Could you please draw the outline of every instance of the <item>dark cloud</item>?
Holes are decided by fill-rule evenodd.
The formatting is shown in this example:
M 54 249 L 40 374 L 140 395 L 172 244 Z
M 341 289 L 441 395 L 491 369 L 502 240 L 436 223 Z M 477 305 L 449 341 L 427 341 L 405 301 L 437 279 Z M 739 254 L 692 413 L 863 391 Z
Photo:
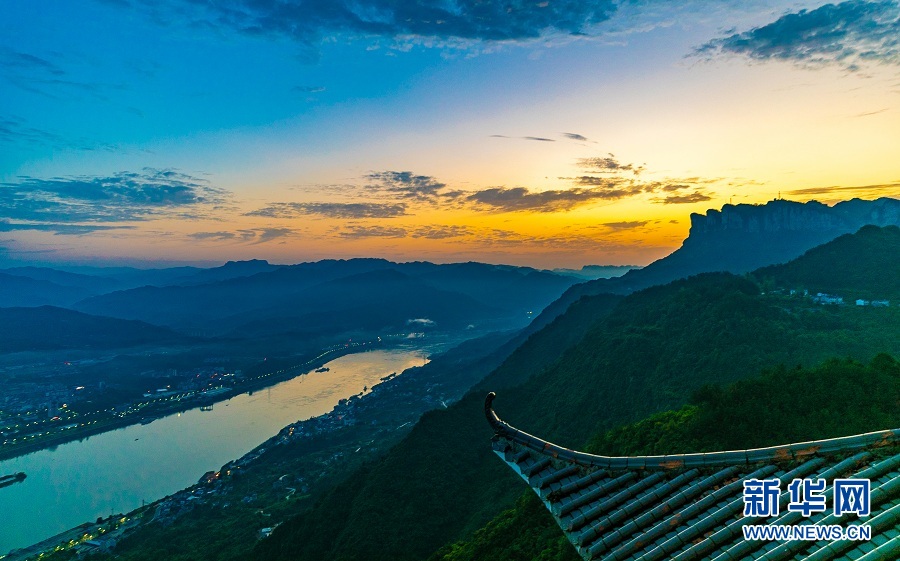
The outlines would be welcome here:
M 338 235 L 343 238 L 351 239 L 372 238 L 400 238 L 407 237 L 439 240 L 441 239 L 457 238 L 473 234 L 472 230 L 466 226 L 446 225 L 433 225 L 423 226 L 412 229 L 374 225 L 352 224 L 337 231 Z
M 133 0 L 130 4 L 148 12 L 159 21 L 190 21 L 194 26 L 230 30 L 247 35 L 286 37 L 302 45 L 316 45 L 324 38 L 339 35 L 354 37 L 386 38 L 417 42 L 422 40 L 507 42 L 532 40 L 552 35 L 582 36 L 591 33 L 593 27 L 607 20 L 617 10 L 614 0 L 557 0 L 542 2 L 531 0 L 510 0 L 503 2 L 487 2 L 472 0 L 413 0 L 398 2 L 394 0 L 231 0 L 227 2 L 209 2 L 201 0 Z
M 342 229 L 338 234 L 340 237 L 350 239 L 357 239 L 374 237 L 389 238 L 401 238 L 407 236 L 407 230 L 400 227 L 387 227 L 375 225 L 351 225 Z
M 219 231 L 217 232 L 200 232 L 188 234 L 188 237 L 197 240 L 210 240 L 223 241 L 238 239 L 238 233 L 227 231 Z
M 0 76 L 5 77 L 8 82 L 26 91 L 59 100 L 69 100 L 80 97 L 86 94 L 97 99 L 108 101 L 104 94 L 110 90 L 120 90 L 126 88 L 123 85 L 97 82 L 85 82 L 73 79 L 64 67 L 68 61 L 61 53 L 55 52 L 38 55 L 0 48 Z
M 519 248 L 524 246 L 539 249 L 565 252 L 574 251 L 596 251 L 601 250 L 616 251 L 637 246 L 639 242 L 631 241 L 624 243 L 612 240 L 609 235 L 599 236 L 591 236 L 580 234 L 556 235 L 529 235 L 507 230 L 494 229 L 480 232 L 473 244 L 487 248 Z
M 522 139 L 526 140 L 542 142 L 557 142 L 553 139 L 547 138 L 546 137 L 528 136 L 511 137 L 506 135 L 494 134 L 489 136 L 492 138 L 517 139 Z
M 100 150 L 111 152 L 116 151 L 120 148 L 111 144 L 94 142 L 84 139 L 67 139 L 53 132 L 29 126 L 24 120 L 14 117 L 0 117 L 0 142 L 14 143 L 19 145 L 48 146 L 58 149 L 68 149 L 89 151 Z
M 659 202 L 665 204 L 687 204 L 708 201 L 712 198 L 705 193 L 699 192 L 680 195 L 671 195 L 660 199 L 656 199 L 655 202 Z
M 326 88 L 323 86 L 297 86 L 293 88 L 292 87 L 292 91 L 300 93 L 304 93 L 308 94 L 315 93 L 320 93 L 326 91 Z
M 44 225 L 48 229 L 59 231 L 58 224 L 125 222 L 138 221 L 191 211 L 193 217 L 202 208 L 210 208 L 223 203 L 227 197 L 225 192 L 212 186 L 206 181 L 176 171 L 146 168 L 140 172 L 122 172 L 106 177 L 83 176 L 45 179 L 23 176 L 18 182 L 0 183 L 0 219 L 19 221 L 35 225 Z M 94 230 L 102 229 L 92 226 Z
M 438 181 L 434 177 L 414 174 L 409 171 L 383 171 L 372 173 L 366 176 L 367 180 L 375 182 L 366 186 L 371 190 L 389 193 L 407 199 L 434 200 L 447 185 Z
M 431 225 L 415 229 L 410 235 L 414 238 L 439 239 L 444 239 L 461 237 L 473 234 L 472 230 L 466 226 L 448 225 Z
M 260 244 L 279 238 L 295 235 L 296 231 L 289 228 L 255 228 L 253 229 L 242 229 L 234 231 L 199 232 L 188 234 L 189 238 L 200 241 L 208 240 L 219 241 L 228 241 L 251 242 L 251 245 Z
M 787 191 L 788 194 L 795 195 L 813 195 L 828 194 L 844 192 L 874 192 L 890 190 L 897 194 L 900 194 L 900 182 L 894 182 L 896 183 L 876 184 L 861 186 L 831 186 L 808 188 Z
M 27 126 L 22 119 L 6 117 L 0 117 L 0 142 L 22 143 L 44 145 L 55 145 L 60 144 L 62 140 L 60 136 L 47 131 Z
M 522 211 L 548 212 L 569 210 L 577 206 L 597 200 L 613 200 L 636 194 L 631 187 L 619 188 L 602 188 L 598 187 L 588 188 L 576 188 L 561 190 L 535 191 L 521 187 L 508 188 L 502 187 L 495 187 L 470 193 L 465 197 L 466 201 L 493 211 L 505 212 Z
M 261 244 L 280 238 L 296 234 L 295 230 L 288 228 L 260 228 L 253 230 L 256 234 L 256 238 L 253 244 Z
M 66 73 L 60 66 L 46 58 L 27 53 L 4 49 L 0 51 L 0 66 L 7 68 L 14 68 L 32 70 L 37 70 L 55 76 L 61 76 Z
M 568 139 L 578 141 L 588 141 L 588 138 L 580 134 L 574 133 L 562 133 L 563 136 Z
M 612 230 L 617 231 L 629 230 L 641 228 L 647 225 L 651 221 L 629 221 L 615 222 L 603 223 L 602 225 Z
M 246 213 L 245 216 L 256 216 L 272 218 L 292 218 L 302 215 L 317 215 L 331 218 L 350 219 L 373 218 L 391 218 L 406 215 L 407 205 L 403 203 L 350 203 L 328 202 L 313 202 L 309 203 L 273 203 L 268 206 L 258 210 Z
M 707 183 L 707 181 L 694 178 L 681 180 L 685 182 L 654 182 L 644 183 L 649 193 L 658 191 L 667 192 L 674 192 L 681 191 L 696 187 L 698 183 Z
M 851 0 L 835 4 L 827 4 L 812 10 L 803 10 L 785 15 L 769 24 L 708 42 L 696 50 L 696 54 L 707 57 L 723 54 L 737 54 L 761 61 L 778 60 L 790 61 L 805 66 L 837 65 L 853 71 L 868 63 L 900 64 L 900 4 L 895 1 L 872 2 L 859 0 Z
M 635 175 L 639 175 L 644 170 L 644 166 L 636 166 L 633 164 L 623 164 L 618 161 L 612 153 L 607 156 L 600 157 L 582 158 L 577 161 L 577 165 L 591 173 L 613 173 L 630 172 Z
M 0 218 L 0 232 L 25 231 L 38 231 L 51 232 L 57 235 L 83 235 L 93 233 L 99 231 L 131 229 L 131 226 L 118 226 L 95 224 L 83 224 L 55 223 L 45 222 L 41 223 L 31 222 L 14 222 Z
M 853 116 L 855 117 L 865 117 L 879 114 L 885 112 L 889 110 L 888 108 L 881 108 L 883 109 L 866 112 L 860 113 Z

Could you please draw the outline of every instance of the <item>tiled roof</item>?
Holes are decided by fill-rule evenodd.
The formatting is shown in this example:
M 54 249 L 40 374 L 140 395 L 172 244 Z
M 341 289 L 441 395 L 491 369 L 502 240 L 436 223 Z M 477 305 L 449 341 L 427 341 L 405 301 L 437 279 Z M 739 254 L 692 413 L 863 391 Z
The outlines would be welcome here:
M 750 559 L 777 560 L 900 560 L 900 428 L 847 437 L 750 450 L 664 456 L 606 457 L 569 450 L 523 432 L 500 420 L 492 408 L 493 392 L 485 401 L 485 413 L 496 434 L 491 441 L 494 450 L 538 495 L 579 553 L 585 560 L 666 560 L 712 559 L 717 561 Z M 772 541 L 744 540 L 743 525 L 869 525 L 873 537 L 868 541 Z M 871 481 L 871 515 L 860 518 L 855 513 L 835 517 L 831 510 L 834 478 L 867 479 Z M 769 517 L 744 516 L 744 480 L 775 478 L 781 481 L 780 515 Z M 828 510 L 808 516 L 785 509 L 791 499 L 786 486 L 795 478 L 826 479 Z

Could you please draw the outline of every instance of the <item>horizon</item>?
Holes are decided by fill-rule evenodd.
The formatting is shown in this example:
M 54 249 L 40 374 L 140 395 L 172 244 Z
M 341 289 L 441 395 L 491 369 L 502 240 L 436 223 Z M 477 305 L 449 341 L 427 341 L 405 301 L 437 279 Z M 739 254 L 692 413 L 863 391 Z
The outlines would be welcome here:
M 598 0 L 580 3 L 512 2 L 503 11 L 492 4 L 339 2 L 329 11 L 315 3 L 235 0 L 226 7 L 179 0 L 76 1 L 49 8 L 19 3 L 0 6 L 0 80 L 5 90 L 0 120 L 0 262 L 210 263 L 259 258 L 281 263 L 360 257 L 441 262 L 480 261 L 548 269 L 596 264 L 648 264 L 674 251 L 688 234 L 688 214 L 731 204 L 757 204 L 784 196 L 800 202 L 900 196 L 900 106 L 900 50 L 893 39 L 900 16 L 899 2 L 793 0 L 780 3 L 697 0 L 676 5 Z
M 73 271 L 80 269 L 104 269 L 127 268 L 145 270 L 185 267 L 204 268 L 216 268 L 232 263 L 259 261 L 278 266 L 289 266 L 330 260 L 343 261 L 366 259 L 383 260 L 398 264 L 418 262 L 427 262 L 435 264 L 455 264 L 472 262 L 489 265 L 531 268 L 539 271 L 580 270 L 591 267 L 610 268 L 642 268 L 667 257 L 681 246 L 678 245 L 657 258 L 645 263 L 624 263 L 620 264 L 591 262 L 574 263 L 570 265 L 548 266 L 526 263 L 493 262 L 475 259 L 457 260 L 402 258 L 391 258 L 380 255 L 351 255 L 336 257 L 327 256 L 313 260 L 283 261 L 274 260 L 261 256 L 250 256 L 242 259 L 177 261 L 167 260 L 145 260 L 125 257 L 115 258 L 96 256 L 84 256 L 78 259 L 58 261 L 33 259 L 11 259 L 3 255 L 0 246 L 0 271 L 23 267 L 42 267 Z M 782 198 L 780 194 L 776 198 L 760 203 L 726 203 L 718 208 L 709 208 L 702 212 L 691 212 L 703 217 L 712 211 L 720 212 L 730 206 L 765 206 L 775 202 L 784 202 L 801 204 L 816 203 L 831 207 L 839 204 L 857 200 L 870 202 L 885 198 L 895 200 L 900 199 L 888 196 L 882 196 L 875 199 L 864 199 L 856 197 L 850 199 L 834 200 L 824 203 L 815 199 L 800 201 Z

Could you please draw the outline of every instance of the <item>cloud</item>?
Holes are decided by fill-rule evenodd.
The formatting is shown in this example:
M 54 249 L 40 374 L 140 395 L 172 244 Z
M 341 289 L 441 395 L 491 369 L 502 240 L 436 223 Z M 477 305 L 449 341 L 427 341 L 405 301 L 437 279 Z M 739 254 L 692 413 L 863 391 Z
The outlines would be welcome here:
M 388 227 L 376 225 L 351 225 L 344 228 L 338 233 L 339 237 L 349 239 L 358 239 L 375 237 L 386 238 L 404 238 L 407 234 L 407 230 L 401 227 Z
M 630 172 L 637 176 L 644 170 L 644 166 L 636 166 L 633 164 L 623 164 L 616 160 L 613 154 L 607 155 L 609 156 L 584 158 L 577 160 L 577 165 L 582 168 L 587 170 L 591 173 L 613 173 Z
M 257 235 L 256 240 L 252 243 L 257 244 L 261 244 L 276 239 L 296 234 L 295 230 L 288 228 L 261 228 L 254 230 Z
M 563 136 L 568 139 L 578 141 L 588 141 L 588 138 L 580 134 L 574 133 L 562 133 Z
M 111 176 L 82 176 L 46 179 L 24 176 L 16 182 L 0 183 L 0 219 L 17 221 L 30 224 L 36 229 L 44 228 L 63 233 L 61 224 L 125 222 L 141 221 L 190 211 L 196 214 L 200 209 L 214 207 L 223 203 L 228 193 L 212 186 L 206 181 L 176 171 L 146 168 L 139 172 L 120 172 Z M 104 229 L 91 225 L 93 231 Z
M 14 68 L 32 70 L 37 70 L 55 76 L 62 76 L 66 72 L 58 65 L 45 58 L 28 53 L 5 49 L 0 52 L 0 66 L 8 68 Z
M 442 225 L 431 225 L 418 228 L 409 234 L 414 238 L 437 239 L 444 239 L 461 237 L 474 234 L 471 229 L 464 226 L 450 225 L 446 226 Z
M 40 231 L 51 232 L 57 235 L 83 235 L 101 231 L 128 229 L 132 229 L 132 226 L 88 224 L 49 223 L 21 222 L 14 222 L 0 218 L 0 232 L 25 231 Z
M 523 187 L 493 187 L 463 194 L 460 200 L 476 207 L 497 212 L 515 212 L 519 211 L 542 212 L 553 212 L 566 211 L 582 205 L 597 201 L 612 201 L 644 194 L 661 193 L 680 193 L 652 200 L 666 204 L 693 203 L 712 200 L 710 196 L 699 191 L 693 193 L 681 193 L 688 189 L 696 189 L 698 185 L 703 185 L 717 181 L 697 178 L 690 178 L 677 181 L 664 181 L 642 182 L 615 176 L 598 177 L 589 175 L 559 178 L 570 180 L 578 186 L 568 189 L 555 189 L 547 191 L 536 191 Z
M 298 0 L 291 2 L 280 0 L 231 0 L 227 2 L 202 2 L 195 0 L 131 0 L 130 5 L 149 13 L 159 21 L 191 21 L 195 26 L 227 30 L 251 36 L 285 37 L 305 46 L 316 45 L 325 39 L 339 35 L 360 38 L 387 38 L 415 43 L 446 42 L 523 42 L 550 36 L 569 36 L 578 37 L 590 34 L 595 26 L 609 19 L 618 6 L 614 0 L 557 0 L 546 2 L 531 0 L 511 0 L 504 2 L 484 2 L 468 0 L 412 0 L 400 2 L 393 0 Z
M 208 239 L 219 241 L 233 240 L 238 238 L 238 233 L 227 231 L 219 231 L 217 232 L 199 232 L 188 234 L 188 237 L 197 240 L 210 240 Z
M 56 52 L 41 56 L 0 47 L 0 74 L 12 84 L 27 92 L 40 94 L 53 99 L 68 100 L 87 94 L 95 98 L 107 101 L 104 93 L 112 89 L 124 89 L 124 85 L 95 82 L 84 82 L 71 79 L 69 74 L 62 65 L 52 59 L 61 59 L 66 62 L 65 57 L 60 53 Z
M 641 228 L 647 225 L 650 221 L 644 220 L 646 221 L 629 221 L 615 222 L 603 223 L 602 225 L 614 231 L 619 231 L 636 229 Z
M 406 323 L 408 325 L 416 325 L 424 327 L 431 327 L 436 325 L 436 322 L 430 319 L 426 318 L 416 318 L 414 319 L 408 319 Z
M 0 117 L 0 142 L 56 145 L 62 142 L 61 136 L 40 129 L 26 126 L 23 120 L 9 117 Z
M 713 199 L 708 195 L 701 192 L 680 195 L 672 195 L 659 199 L 655 199 L 655 201 L 664 204 L 687 204 L 708 201 Z
M 854 115 L 854 117 L 865 117 L 879 114 L 885 112 L 889 110 L 889 108 L 882 108 L 882 109 L 866 112 L 864 112 Z
M 498 134 L 490 135 L 490 138 L 516 139 L 521 139 L 540 142 L 557 142 L 553 139 L 547 138 L 546 137 L 526 136 L 512 137 L 505 135 Z
M 433 206 L 447 205 L 479 211 L 496 212 L 560 212 L 597 201 L 612 201 L 644 194 L 662 193 L 672 195 L 655 201 L 670 204 L 712 200 L 704 193 L 687 194 L 688 190 L 715 183 L 721 180 L 694 177 L 653 181 L 641 181 L 634 177 L 644 171 L 644 167 L 620 163 L 612 154 L 608 156 L 579 159 L 576 164 L 588 170 L 588 174 L 558 179 L 571 182 L 574 187 L 539 191 L 520 186 L 512 187 L 501 186 L 469 190 L 450 189 L 446 184 L 429 175 L 419 175 L 409 171 L 388 171 L 372 173 L 365 178 L 375 182 L 366 186 L 372 196 L 408 199 L 411 205 L 423 202 Z M 400 216 L 401 207 L 391 207 L 398 203 L 315 203 L 329 206 L 330 217 L 343 218 L 378 218 Z M 279 217 L 286 211 L 284 207 L 271 206 L 250 213 L 258 216 Z M 435 230 L 428 235 L 447 236 L 447 232 Z M 362 229 L 360 235 L 365 235 L 367 231 Z M 408 208 L 402 206 L 404 215 Z M 306 213 L 316 209 L 306 208 Z
M 378 192 L 385 192 L 409 199 L 428 200 L 436 198 L 441 190 L 447 185 L 438 181 L 433 176 L 417 175 L 409 171 L 383 171 L 371 173 L 365 177 L 374 183 L 367 185 L 368 189 Z
M 828 194 L 844 192 L 875 192 L 887 190 L 892 190 L 896 194 L 900 194 L 900 182 L 894 182 L 896 183 L 876 184 L 861 186 L 832 186 L 808 188 L 786 191 L 791 195 L 813 195 Z
M 295 230 L 288 228 L 255 228 L 253 229 L 242 229 L 234 231 L 199 232 L 188 234 L 189 238 L 200 241 L 210 240 L 217 241 L 228 241 L 249 242 L 253 245 L 265 243 L 272 240 L 297 234 Z
M 119 150 L 118 146 L 105 143 L 94 142 L 83 139 L 67 139 L 53 132 L 28 126 L 24 120 L 14 117 L 0 117 L 0 142 L 6 142 L 21 145 L 25 144 L 35 146 L 48 146 L 58 149 L 69 149 L 89 151 L 100 150 L 111 152 Z
M 502 187 L 495 187 L 474 192 L 465 196 L 465 201 L 481 207 L 500 212 L 526 211 L 549 212 L 567 210 L 586 203 L 597 200 L 610 200 L 622 198 L 635 193 L 631 187 L 610 189 L 597 187 L 589 188 L 575 188 L 560 190 L 534 191 L 523 187 L 506 188 Z
M 305 94 L 320 93 L 326 91 L 326 88 L 323 86 L 296 86 L 291 90 L 298 93 L 307 93 Z
M 407 205 L 403 203 L 352 203 L 330 202 L 292 203 L 278 202 L 257 210 L 246 213 L 245 216 L 255 216 L 271 218 L 292 218 L 302 215 L 317 215 L 330 218 L 349 219 L 374 218 L 391 218 L 406 215 Z
M 835 4 L 827 4 L 812 10 L 802 10 L 787 14 L 766 25 L 710 41 L 697 49 L 694 54 L 708 58 L 722 54 L 736 54 L 760 61 L 782 60 L 808 67 L 835 65 L 853 71 L 869 63 L 900 64 L 900 5 L 896 0 L 876 2 L 851 0 Z

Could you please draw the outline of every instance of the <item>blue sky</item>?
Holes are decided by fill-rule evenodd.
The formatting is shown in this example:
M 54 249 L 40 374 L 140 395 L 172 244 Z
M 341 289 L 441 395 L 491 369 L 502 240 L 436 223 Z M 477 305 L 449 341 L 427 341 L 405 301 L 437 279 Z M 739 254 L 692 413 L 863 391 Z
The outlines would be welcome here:
M 549 266 L 595 263 L 646 263 L 671 251 L 687 235 L 688 215 L 731 202 L 762 203 L 780 194 L 797 200 L 889 196 L 900 194 L 900 114 L 896 105 L 900 88 L 900 8 L 896 2 L 780 2 L 540 1 L 536 2 L 233 0 L 106 0 L 30 2 L 10 0 L 0 6 L 0 262 L 212 262 L 257 257 L 285 263 L 328 257 L 377 256 L 395 259 L 477 260 Z

